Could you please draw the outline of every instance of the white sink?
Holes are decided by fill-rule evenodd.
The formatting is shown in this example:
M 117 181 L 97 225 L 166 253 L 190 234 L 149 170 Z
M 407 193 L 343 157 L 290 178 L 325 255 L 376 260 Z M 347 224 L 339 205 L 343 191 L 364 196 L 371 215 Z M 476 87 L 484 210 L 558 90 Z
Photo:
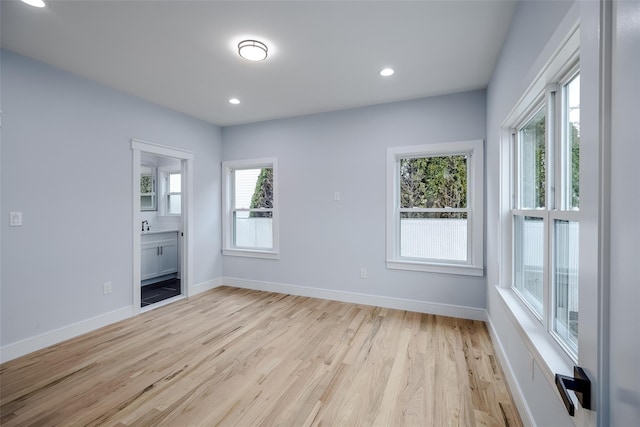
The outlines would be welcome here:
M 141 231 L 141 235 L 157 234 L 171 232 L 177 232 L 180 230 L 177 228 L 159 228 L 155 229 L 151 229 L 147 231 Z

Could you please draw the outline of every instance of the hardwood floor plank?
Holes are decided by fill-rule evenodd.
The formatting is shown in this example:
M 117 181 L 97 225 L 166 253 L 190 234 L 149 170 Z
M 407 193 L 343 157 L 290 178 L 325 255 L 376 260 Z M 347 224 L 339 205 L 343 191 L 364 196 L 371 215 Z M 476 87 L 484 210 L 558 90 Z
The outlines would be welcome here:
M 226 287 L 221 287 L 195 297 L 177 302 L 0 365 L 0 423 L 4 426 L 38 425 L 197 426 L 522 426 L 497 361 L 484 323 L 418 313 Z

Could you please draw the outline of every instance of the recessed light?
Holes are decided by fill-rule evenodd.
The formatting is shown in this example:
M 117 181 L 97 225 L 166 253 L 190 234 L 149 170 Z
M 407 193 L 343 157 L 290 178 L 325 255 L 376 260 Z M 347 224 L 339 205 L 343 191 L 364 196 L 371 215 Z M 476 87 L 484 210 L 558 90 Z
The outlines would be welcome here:
M 395 73 L 394 69 L 390 68 L 385 68 L 381 70 L 380 69 L 379 73 L 381 76 L 386 77 L 393 75 Z
M 44 0 L 20 0 L 24 3 L 31 6 L 38 8 L 43 8 L 47 5 L 46 4 Z
M 265 43 L 255 40 L 243 40 L 238 45 L 238 54 L 243 58 L 252 61 L 258 61 L 265 60 L 267 57 L 268 49 Z
M 240 100 L 236 98 L 230 98 L 228 102 L 235 105 L 240 104 Z

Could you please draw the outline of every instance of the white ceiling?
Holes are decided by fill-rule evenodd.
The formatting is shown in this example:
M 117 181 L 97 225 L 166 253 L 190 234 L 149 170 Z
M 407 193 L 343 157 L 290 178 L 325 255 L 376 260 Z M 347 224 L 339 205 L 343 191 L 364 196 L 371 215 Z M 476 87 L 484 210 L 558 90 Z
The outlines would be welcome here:
M 513 0 L 383 1 L 102 1 L 95 0 L 71 1 L 49 0 L 46 9 L 36 9 L 15 0 L 1 0 L 1 47 L 70 71 L 175 110 L 224 126 L 486 88 L 516 5 Z M 267 61 L 254 63 L 241 59 L 236 52 L 237 42 L 247 38 L 256 38 L 268 43 L 270 51 Z M 387 65 L 395 68 L 396 74 L 386 79 L 378 75 L 378 71 Z M 228 104 L 230 97 L 240 98 L 241 105 Z

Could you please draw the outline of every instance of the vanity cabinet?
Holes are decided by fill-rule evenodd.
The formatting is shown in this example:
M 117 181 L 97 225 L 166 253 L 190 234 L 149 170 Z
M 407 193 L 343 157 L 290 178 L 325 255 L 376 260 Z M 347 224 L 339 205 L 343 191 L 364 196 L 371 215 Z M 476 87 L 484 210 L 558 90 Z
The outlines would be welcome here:
M 141 237 L 141 280 L 145 280 L 178 272 L 178 255 L 177 232 L 173 232 L 166 232 L 150 234 L 143 234 Z

